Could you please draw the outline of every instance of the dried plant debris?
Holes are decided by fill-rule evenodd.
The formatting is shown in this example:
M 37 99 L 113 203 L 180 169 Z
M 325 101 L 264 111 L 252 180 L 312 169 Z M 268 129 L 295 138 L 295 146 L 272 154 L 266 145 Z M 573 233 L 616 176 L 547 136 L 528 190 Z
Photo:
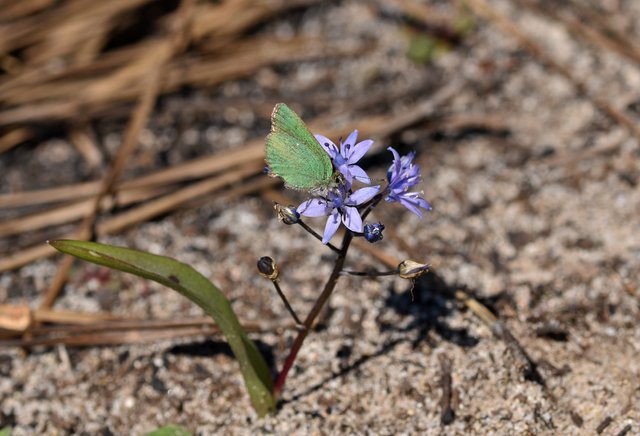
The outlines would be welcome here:
M 639 103 L 640 4 L 634 1 L 578 2 L 479 0 L 452 2 L 405 0 L 362 2 L 199 0 L 153 1 L 25 0 L 0 5 L 0 413 L 0 427 L 12 426 L 14 434 L 142 434 L 167 424 L 183 425 L 198 434 L 232 433 L 615 434 L 638 434 L 640 392 L 638 274 L 640 260 Z M 330 271 L 328 257 L 293 232 L 283 241 L 272 203 L 298 204 L 275 189 L 278 181 L 261 175 L 271 107 L 282 100 L 304 116 L 312 132 L 343 139 L 355 128 L 375 141 L 371 157 L 358 162 L 372 178 L 384 178 L 389 144 L 403 155 L 415 149 L 432 211 L 422 222 L 399 208 L 374 217 L 385 224 L 386 255 L 356 243 L 358 254 L 349 269 L 398 264 L 398 259 L 427 259 L 435 272 L 409 283 L 399 279 L 370 280 L 355 276 L 342 276 L 330 306 L 300 355 L 277 416 L 258 420 L 244 394 L 235 364 L 201 311 L 168 290 L 141 280 L 76 263 L 50 289 L 61 264 L 43 241 L 73 235 L 171 256 L 191 264 L 223 289 L 265 353 L 280 357 L 296 333 L 284 306 L 255 270 L 256 261 L 273 247 L 283 287 L 295 290 L 289 303 L 302 318 L 320 291 L 320 276 Z

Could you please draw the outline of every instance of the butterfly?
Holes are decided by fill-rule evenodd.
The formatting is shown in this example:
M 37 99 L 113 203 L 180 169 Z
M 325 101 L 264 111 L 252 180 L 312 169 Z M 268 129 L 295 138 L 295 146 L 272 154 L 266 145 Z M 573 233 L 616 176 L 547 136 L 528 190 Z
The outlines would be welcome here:
M 299 116 L 284 103 L 277 103 L 271 115 L 271 131 L 266 139 L 266 161 L 268 165 L 270 175 L 277 176 L 283 179 L 287 187 L 314 193 L 328 191 L 335 182 L 333 165 L 330 157 L 313 135 Z

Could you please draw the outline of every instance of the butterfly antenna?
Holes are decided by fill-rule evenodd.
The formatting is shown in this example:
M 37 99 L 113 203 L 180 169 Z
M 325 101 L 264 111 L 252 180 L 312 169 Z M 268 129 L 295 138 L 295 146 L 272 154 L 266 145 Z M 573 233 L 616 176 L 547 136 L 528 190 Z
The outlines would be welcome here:
M 373 182 L 379 182 L 381 183 L 385 181 L 387 179 L 381 178 L 374 178 L 358 176 L 353 177 L 360 182 L 369 184 Z

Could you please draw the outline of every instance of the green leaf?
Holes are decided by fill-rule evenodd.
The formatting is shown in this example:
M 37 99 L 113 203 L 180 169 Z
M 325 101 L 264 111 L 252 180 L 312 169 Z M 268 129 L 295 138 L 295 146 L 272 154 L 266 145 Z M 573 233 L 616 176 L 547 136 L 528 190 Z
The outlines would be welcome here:
M 1 429 L 0 430 L 0 436 L 11 436 L 12 433 L 12 429 L 9 427 L 5 427 Z
M 254 343 L 250 340 L 241 326 L 227 299 L 221 291 L 202 275 L 190 266 L 170 258 L 121 247 L 117 247 L 93 242 L 65 240 L 49 241 L 49 244 L 60 251 L 93 263 L 129 273 L 152 280 L 175 290 L 188 298 L 202 308 L 213 318 L 220 328 L 239 363 L 252 404 L 258 415 L 263 416 L 275 409 L 275 403 L 271 393 L 272 383 L 271 376 L 267 365 Z
M 189 430 L 184 427 L 176 425 L 167 425 L 146 434 L 146 436 L 192 436 L 192 434 Z

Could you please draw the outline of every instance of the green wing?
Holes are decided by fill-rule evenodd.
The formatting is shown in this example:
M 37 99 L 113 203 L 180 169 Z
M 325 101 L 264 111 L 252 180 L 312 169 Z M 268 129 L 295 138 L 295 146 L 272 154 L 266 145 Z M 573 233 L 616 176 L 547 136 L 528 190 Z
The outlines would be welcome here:
M 333 168 L 331 160 L 325 151 L 308 129 L 299 116 L 284 103 L 280 103 L 275 106 L 271 117 L 272 125 L 271 132 L 266 139 L 266 160 L 272 174 L 279 176 L 284 179 L 286 186 L 296 189 L 305 190 L 311 190 L 330 184 Z

